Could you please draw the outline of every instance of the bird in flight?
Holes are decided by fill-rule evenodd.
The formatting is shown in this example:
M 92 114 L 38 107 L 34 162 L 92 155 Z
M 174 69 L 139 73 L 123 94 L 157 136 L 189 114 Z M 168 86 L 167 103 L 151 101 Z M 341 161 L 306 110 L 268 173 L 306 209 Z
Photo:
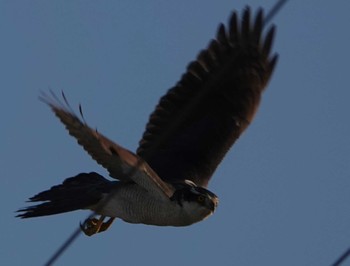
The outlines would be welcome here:
M 80 117 L 74 113 L 63 93 L 61 100 L 53 94 L 44 94 L 40 97 L 52 110 L 69 132 L 97 163 L 104 167 L 115 181 L 111 181 L 94 172 L 82 173 L 64 180 L 62 184 L 57 185 L 32 197 L 29 202 L 42 202 L 19 210 L 18 217 L 27 218 L 57 214 L 82 209 L 90 209 L 95 213 L 80 225 L 83 232 L 89 236 L 106 230 L 117 217 L 127 222 L 163 226 L 187 226 L 203 220 L 214 212 L 218 204 L 218 197 L 206 188 L 215 170 L 229 149 L 252 121 L 260 102 L 261 95 L 269 80 L 277 61 L 277 55 L 271 53 L 275 30 L 273 25 L 263 34 L 265 18 L 262 8 L 258 10 L 254 16 L 248 7 L 243 10 L 241 17 L 236 11 L 232 13 L 227 27 L 220 23 L 215 39 L 211 40 L 207 48 L 199 53 L 196 60 L 190 63 L 178 83 L 162 97 L 150 117 L 136 153 L 129 151 L 88 126 L 79 107 Z

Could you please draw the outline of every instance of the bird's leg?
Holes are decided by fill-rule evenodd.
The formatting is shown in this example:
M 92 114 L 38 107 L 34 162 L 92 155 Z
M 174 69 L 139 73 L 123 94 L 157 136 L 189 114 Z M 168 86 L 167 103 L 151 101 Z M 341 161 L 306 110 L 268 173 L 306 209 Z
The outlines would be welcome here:
M 113 222 L 115 219 L 114 217 L 110 217 L 108 221 L 107 222 L 103 222 L 103 220 L 107 217 L 102 215 L 101 215 L 99 219 L 94 218 L 90 218 L 86 219 L 84 223 L 79 225 L 81 229 L 85 234 L 85 235 L 90 236 L 94 235 L 94 234 L 102 232 L 107 230 Z
M 80 224 L 80 226 L 81 230 L 86 234 L 84 235 L 91 236 L 99 232 L 105 218 L 105 216 L 101 215 L 99 219 L 93 218 L 89 218 L 85 220 L 83 224 Z M 103 231 L 106 230 L 105 228 Z

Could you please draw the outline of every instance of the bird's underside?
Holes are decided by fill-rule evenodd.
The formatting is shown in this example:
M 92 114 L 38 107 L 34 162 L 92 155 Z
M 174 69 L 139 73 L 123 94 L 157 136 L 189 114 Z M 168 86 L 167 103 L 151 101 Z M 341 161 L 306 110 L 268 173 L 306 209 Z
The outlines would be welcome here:
M 272 25 L 263 37 L 264 15 L 260 8 L 253 19 L 249 8 L 245 8 L 240 19 L 237 12 L 233 12 L 227 28 L 221 24 L 218 29 L 216 39 L 211 40 L 207 48 L 199 53 L 196 60 L 190 63 L 179 82 L 162 97 L 150 117 L 136 154 L 122 147 L 88 126 L 84 119 L 80 107 L 81 119 L 73 112 L 64 95 L 62 101 L 53 94 L 41 96 L 41 100 L 47 103 L 69 132 L 97 163 L 107 169 L 111 177 L 120 181 L 110 181 L 96 173 L 83 173 L 67 179 L 62 183 L 32 197 L 29 201 L 42 203 L 19 210 L 19 217 L 25 218 L 50 215 L 82 209 L 90 209 L 101 218 L 88 218 L 81 227 L 85 234 L 90 235 L 106 230 L 116 217 L 128 222 L 168 226 L 185 226 L 202 220 L 212 214 L 218 203 L 217 196 L 205 188 L 216 168 L 232 145 L 251 122 L 258 107 L 262 93 L 269 80 L 277 60 L 277 54 L 270 55 L 275 29 Z

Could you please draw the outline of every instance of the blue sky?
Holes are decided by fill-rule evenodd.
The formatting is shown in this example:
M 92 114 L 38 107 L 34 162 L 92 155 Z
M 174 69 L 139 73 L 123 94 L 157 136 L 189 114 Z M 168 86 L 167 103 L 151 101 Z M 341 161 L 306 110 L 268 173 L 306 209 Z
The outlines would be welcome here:
M 350 244 L 350 152 L 349 93 L 350 2 L 345 0 L 331 1 L 314 1 L 290 1 L 272 21 L 278 28 L 274 50 L 280 54 L 280 59 L 254 122 L 231 150 L 216 172 L 209 186 L 220 198 L 219 208 L 213 216 L 203 222 L 184 228 L 157 227 L 128 224 L 117 220 L 108 232 L 89 238 L 81 235 L 55 265 L 243 265 L 330 265 Z M 63 89 L 72 106 L 82 103 L 86 120 L 91 125 L 126 148 L 135 150 L 149 115 L 160 97 L 178 80 L 188 64 L 214 35 L 219 22 L 226 22 L 233 9 L 241 10 L 245 5 L 271 7 L 275 1 L 189 1 L 65 1 L 0 1 L 0 52 L 1 94 L 0 101 L 1 137 L 0 162 L 2 213 L 0 224 L 2 231 L 0 254 L 0 265 L 42 265 L 76 228 L 89 212 L 82 211 L 44 218 L 24 220 L 14 218 L 14 211 L 25 205 L 27 198 L 80 172 L 95 171 L 107 176 L 106 171 L 99 166 L 79 147 L 45 105 L 38 100 L 39 92 L 51 89 L 58 93 Z

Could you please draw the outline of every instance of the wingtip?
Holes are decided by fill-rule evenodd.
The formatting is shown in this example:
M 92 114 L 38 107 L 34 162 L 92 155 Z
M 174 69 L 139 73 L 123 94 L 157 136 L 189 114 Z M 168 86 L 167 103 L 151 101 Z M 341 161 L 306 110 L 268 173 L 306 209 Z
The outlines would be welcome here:
M 264 53 L 267 57 L 270 54 L 272 47 L 274 39 L 276 32 L 276 26 L 272 24 L 266 35 L 264 43 L 262 49 L 263 55 Z
M 222 23 L 220 23 L 218 27 L 217 33 L 217 37 L 216 35 L 218 41 L 219 41 L 221 45 L 227 46 L 228 44 L 228 42 L 226 32 L 225 25 Z
M 279 58 L 279 54 L 275 53 L 277 54 L 274 54 L 274 55 L 270 61 L 269 64 L 269 65 L 270 72 L 271 74 L 274 69 L 277 63 Z

